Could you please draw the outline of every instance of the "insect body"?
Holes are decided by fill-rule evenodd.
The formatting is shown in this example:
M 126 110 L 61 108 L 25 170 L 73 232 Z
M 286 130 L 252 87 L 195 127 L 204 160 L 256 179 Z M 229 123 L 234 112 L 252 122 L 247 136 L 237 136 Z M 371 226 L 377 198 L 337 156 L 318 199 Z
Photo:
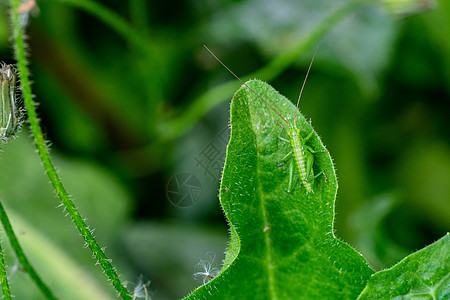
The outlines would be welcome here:
M 288 132 L 290 139 L 291 148 L 293 149 L 293 153 L 295 160 L 299 173 L 301 182 L 305 185 L 306 190 L 313 193 L 312 187 L 309 181 L 309 175 L 312 170 L 312 165 L 314 158 L 312 154 L 307 149 L 305 152 L 305 143 L 300 133 L 300 130 L 293 127 Z
M 322 174 L 324 174 L 322 171 L 315 176 L 313 171 L 314 157 L 313 153 L 320 152 L 324 152 L 325 150 L 314 151 L 312 148 L 306 145 L 306 141 L 310 139 L 313 134 L 313 130 L 307 137 L 303 138 L 301 134 L 301 130 L 295 127 L 289 128 L 288 135 L 290 139 L 289 140 L 292 150 L 288 155 L 293 154 L 296 165 L 299 173 L 300 181 L 305 187 L 308 192 L 314 193 L 312 188 L 312 184 L 313 180 Z M 292 182 L 292 175 L 289 184 L 288 192 L 292 191 L 291 190 Z
M 233 72 L 215 55 L 205 46 L 206 50 L 221 64 L 236 78 L 261 100 L 266 104 L 287 124 L 289 140 L 279 136 L 280 139 L 291 144 L 291 151 L 281 160 L 284 160 L 292 155 L 294 159 L 296 168 L 300 178 L 300 184 L 303 185 L 308 193 L 314 193 L 312 186 L 314 179 L 323 174 L 326 177 L 323 171 L 320 172 L 316 175 L 314 175 L 313 167 L 314 161 L 314 153 L 319 152 L 326 152 L 326 150 L 314 150 L 305 143 L 312 137 L 314 132 L 312 131 L 304 138 L 301 131 L 296 124 L 296 118 L 299 104 L 304 87 L 318 48 L 325 32 L 325 29 L 315 50 L 313 57 L 311 61 L 297 101 L 297 108 L 295 114 L 293 123 L 291 124 L 271 105 L 244 82 Z M 294 165 L 291 161 L 288 192 L 291 192 L 294 172 Z

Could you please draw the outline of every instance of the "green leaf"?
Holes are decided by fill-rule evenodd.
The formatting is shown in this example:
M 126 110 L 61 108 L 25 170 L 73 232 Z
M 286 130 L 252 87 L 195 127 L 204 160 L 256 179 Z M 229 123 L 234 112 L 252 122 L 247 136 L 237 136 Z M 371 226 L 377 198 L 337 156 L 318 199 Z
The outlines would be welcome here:
M 286 125 L 280 117 L 246 87 L 241 87 L 234 96 L 231 106 L 231 135 L 220 192 L 220 201 L 230 225 L 231 240 L 221 273 L 207 284 L 194 291 L 188 299 L 298 299 L 302 298 L 339 299 L 356 298 L 364 288 L 372 272 L 363 257 L 348 245 L 335 237 L 333 230 L 334 206 L 337 189 L 337 181 L 331 157 L 327 152 L 315 152 L 314 170 L 316 174 L 323 169 L 328 179 L 326 183 L 323 176 L 317 178 L 313 184 L 314 193 L 306 194 L 305 188 L 298 186 L 299 179 L 297 173 L 294 178 L 296 186 L 291 193 L 287 192 L 289 181 L 289 160 L 281 161 L 290 150 L 290 145 L 278 138 L 281 130 L 281 137 L 287 138 Z M 275 108 L 291 124 L 296 110 L 293 104 L 268 85 L 260 81 L 250 81 L 246 83 Z M 296 124 L 305 137 L 313 128 L 299 112 Z M 315 133 L 306 144 L 316 150 L 326 149 Z
M 358 299 L 450 299 L 450 235 L 448 234 L 434 243 L 408 256 L 396 265 L 391 268 L 372 275 L 367 286 Z
M 114 292 L 108 285 L 101 271 L 94 263 L 91 252 L 83 247 L 83 240 L 67 217 L 62 208 L 57 208 L 59 203 L 46 176 L 43 176 L 42 165 L 34 150 L 33 144 L 25 127 L 18 137 L 1 146 L 0 165 L 0 199 L 3 203 L 25 253 L 38 273 L 56 295 L 62 299 L 108 299 L 114 297 Z M 128 219 L 131 201 L 129 195 L 117 178 L 96 164 L 86 160 L 67 158 L 53 151 L 53 157 L 59 167 L 59 171 L 69 189 L 76 195 L 76 204 L 83 217 L 87 217 L 90 228 L 94 228 L 103 245 L 114 245 L 120 228 Z M 36 289 L 26 273 L 9 271 L 12 294 L 18 299 L 42 299 L 40 292 Z M 7 264 L 13 269 L 17 264 L 15 254 L 8 248 L 9 243 L 5 242 Z M 116 263 L 124 256 L 117 253 L 117 247 L 108 247 L 108 252 Z M 121 271 L 125 270 L 126 264 L 122 264 Z M 0 235 L 3 240 L 8 241 L 4 235 Z

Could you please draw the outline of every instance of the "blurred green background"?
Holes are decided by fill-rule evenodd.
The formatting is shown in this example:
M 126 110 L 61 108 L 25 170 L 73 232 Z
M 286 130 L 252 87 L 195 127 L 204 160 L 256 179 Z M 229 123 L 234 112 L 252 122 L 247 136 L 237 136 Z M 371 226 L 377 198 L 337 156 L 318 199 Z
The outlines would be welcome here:
M 175 299 L 183 296 L 202 283 L 193 277 L 201 260 L 207 260 L 219 268 L 227 245 L 227 226 L 217 197 L 228 134 L 229 102 L 239 84 L 202 48 L 205 43 L 236 73 L 244 77 L 267 66 L 301 44 L 308 51 L 300 51 L 293 61 L 280 69 L 269 69 L 260 75 L 289 99 L 296 100 L 318 37 L 328 16 L 340 11 L 345 11 L 331 21 L 311 72 L 300 105 L 301 112 L 309 118 L 333 157 L 340 185 L 336 206 L 336 235 L 352 245 L 365 256 L 376 270 L 388 267 L 408 254 L 429 244 L 445 234 L 450 228 L 450 155 L 449 147 L 450 53 L 450 5 L 448 1 L 414 0 L 397 5 L 401 1 L 357 1 L 183 0 L 169 5 L 161 1 L 97 1 L 126 22 L 131 30 L 119 33 L 93 14 L 62 0 L 40 0 L 24 21 L 27 27 L 30 66 L 39 115 L 57 167 L 67 188 L 98 238 L 130 287 L 137 284 L 140 276 L 151 283 L 150 289 L 153 299 Z M 59 204 L 36 154 L 26 124 L 17 138 L 0 147 L 0 199 L 7 208 L 16 231 L 33 263 L 58 296 L 64 299 L 111 299 L 114 294 L 71 222 Z M 18 299 L 42 299 L 25 275 L 18 269 L 13 254 L 8 254 L 8 262 L 13 291 Z M 0 2 L 0 60 L 14 64 L 6 2 Z

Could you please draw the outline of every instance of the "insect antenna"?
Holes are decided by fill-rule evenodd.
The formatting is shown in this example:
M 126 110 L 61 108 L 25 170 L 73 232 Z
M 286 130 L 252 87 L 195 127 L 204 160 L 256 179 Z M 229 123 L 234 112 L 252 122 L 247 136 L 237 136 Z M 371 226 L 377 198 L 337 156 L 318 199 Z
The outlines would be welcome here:
M 296 117 L 298 110 L 299 104 L 307 79 L 314 60 L 318 49 L 321 42 L 323 38 L 327 28 L 329 20 L 329 18 L 328 17 L 327 22 L 323 31 L 320 39 L 316 47 L 312 58 L 310 63 L 304 80 L 300 91 L 298 99 L 296 109 L 297 107 L 294 117 L 294 127 L 296 122 Z
M 204 45 L 205 49 L 224 67 L 237 79 L 244 85 L 252 92 L 261 100 L 266 104 L 279 116 L 289 127 L 291 126 L 289 122 L 276 110 L 266 101 L 255 91 L 251 88 L 242 80 L 230 69 L 209 49 L 206 45 Z

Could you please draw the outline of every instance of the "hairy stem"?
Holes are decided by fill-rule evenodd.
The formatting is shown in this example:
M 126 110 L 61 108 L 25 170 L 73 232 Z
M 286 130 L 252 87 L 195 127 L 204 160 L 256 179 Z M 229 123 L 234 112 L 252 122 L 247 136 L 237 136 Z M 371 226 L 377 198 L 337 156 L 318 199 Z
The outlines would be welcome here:
M 55 169 L 49 154 L 41 128 L 40 128 L 31 90 L 29 75 L 26 59 L 26 54 L 24 38 L 25 34 L 19 20 L 18 8 L 21 2 L 20 0 L 10 0 L 11 6 L 10 14 L 13 33 L 13 44 L 16 57 L 19 76 L 21 84 L 21 88 L 31 130 L 41 160 L 48 176 L 58 196 L 80 232 L 88 246 L 91 250 L 111 282 L 119 294 L 124 299 L 132 299 L 128 291 L 121 282 L 113 266 L 100 247 L 70 198 Z
M 0 201 L 0 220 L 2 224 L 11 246 L 20 264 L 25 271 L 35 283 L 43 295 L 48 299 L 57 299 L 49 288 L 42 280 L 30 263 L 24 253 L 14 232 L 8 217 L 2 203 Z M 3 286 L 3 280 L 2 282 L 2 288 Z M 5 291 L 3 291 L 5 296 Z
M 0 241 L 0 282 L 2 290 L 3 298 L 4 299 L 8 300 L 12 299 L 11 296 L 6 270 L 4 259 L 3 247 L 2 246 L 2 241 Z

